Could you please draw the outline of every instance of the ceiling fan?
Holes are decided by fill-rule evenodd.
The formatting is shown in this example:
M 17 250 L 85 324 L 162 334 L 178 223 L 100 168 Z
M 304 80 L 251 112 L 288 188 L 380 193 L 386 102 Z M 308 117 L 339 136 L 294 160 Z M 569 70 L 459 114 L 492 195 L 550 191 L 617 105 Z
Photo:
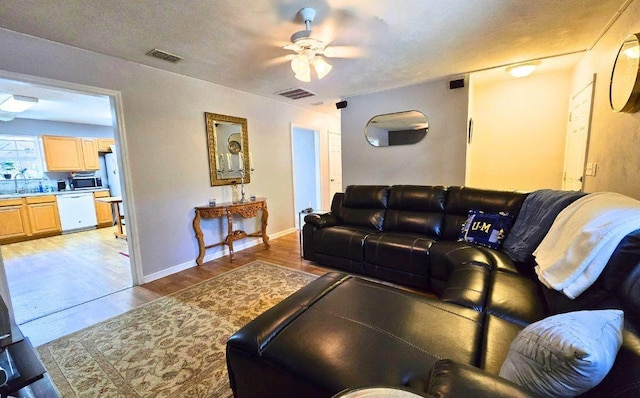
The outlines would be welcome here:
M 291 43 L 282 48 L 294 51 L 297 53 L 291 61 L 291 67 L 294 72 L 297 79 L 306 82 L 311 82 L 311 74 L 312 66 L 319 80 L 323 78 L 331 71 L 332 67 L 324 58 L 325 56 L 330 57 L 332 55 L 332 48 L 322 41 L 318 39 L 311 37 L 311 24 L 314 20 L 316 15 L 315 9 L 311 8 L 303 8 L 298 12 L 305 25 L 305 30 L 299 31 L 295 33 L 291 36 Z

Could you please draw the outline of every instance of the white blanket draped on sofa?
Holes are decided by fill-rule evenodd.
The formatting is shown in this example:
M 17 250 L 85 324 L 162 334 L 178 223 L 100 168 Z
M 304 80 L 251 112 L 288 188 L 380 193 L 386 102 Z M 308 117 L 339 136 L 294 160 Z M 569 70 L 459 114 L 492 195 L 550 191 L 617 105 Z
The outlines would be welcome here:
M 602 192 L 587 195 L 573 202 L 558 214 L 547 234 L 533 254 L 537 264 L 535 270 L 541 282 L 550 288 L 562 292 L 568 297 L 574 299 L 592 285 L 601 273 L 618 244 L 626 235 L 640 228 L 640 201 L 616 193 Z

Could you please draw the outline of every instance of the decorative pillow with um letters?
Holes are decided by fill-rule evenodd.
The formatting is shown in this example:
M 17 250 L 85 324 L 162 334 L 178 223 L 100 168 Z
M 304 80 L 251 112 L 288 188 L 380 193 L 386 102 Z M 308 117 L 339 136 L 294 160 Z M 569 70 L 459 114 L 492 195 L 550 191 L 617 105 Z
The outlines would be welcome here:
M 478 210 L 470 210 L 469 215 L 462 228 L 458 241 L 465 241 L 470 243 L 495 249 L 500 247 L 508 232 L 511 227 L 513 220 L 507 213 L 501 212 L 497 214 L 487 214 Z

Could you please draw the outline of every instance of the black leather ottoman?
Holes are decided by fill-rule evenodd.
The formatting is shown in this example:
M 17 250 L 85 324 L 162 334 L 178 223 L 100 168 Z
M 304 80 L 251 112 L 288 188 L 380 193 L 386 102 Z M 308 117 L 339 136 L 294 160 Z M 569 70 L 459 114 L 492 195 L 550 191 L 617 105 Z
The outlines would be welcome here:
M 245 326 L 230 338 L 227 345 L 227 360 L 231 385 L 236 397 L 294 396 L 315 397 L 329 397 L 348 388 L 373 385 L 406 386 L 417 380 L 426 379 L 432 366 L 440 359 L 447 358 L 463 364 L 479 365 L 483 324 L 483 313 L 457 305 L 426 298 L 398 289 L 345 274 L 332 272 L 317 279 Z

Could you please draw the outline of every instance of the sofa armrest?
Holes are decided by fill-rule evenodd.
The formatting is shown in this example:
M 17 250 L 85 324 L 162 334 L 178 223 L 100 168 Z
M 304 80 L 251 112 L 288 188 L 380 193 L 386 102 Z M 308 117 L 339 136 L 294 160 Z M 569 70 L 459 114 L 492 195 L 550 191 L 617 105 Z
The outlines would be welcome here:
M 441 301 L 450 302 L 482 312 L 484 310 L 486 298 L 486 293 L 489 287 L 490 271 L 487 267 L 470 262 L 456 265 L 440 297 Z
M 420 381 L 412 382 L 412 387 L 423 391 L 436 397 L 479 397 L 496 398 L 533 397 L 537 396 L 510 381 L 473 366 L 456 362 L 449 359 L 445 359 L 436 362 L 429 372 L 428 380 L 422 382 L 424 386 L 419 386 Z
M 324 214 L 312 214 L 306 215 L 304 219 L 305 223 L 311 224 L 319 228 L 323 228 L 338 225 L 338 221 L 336 217 L 331 213 Z

